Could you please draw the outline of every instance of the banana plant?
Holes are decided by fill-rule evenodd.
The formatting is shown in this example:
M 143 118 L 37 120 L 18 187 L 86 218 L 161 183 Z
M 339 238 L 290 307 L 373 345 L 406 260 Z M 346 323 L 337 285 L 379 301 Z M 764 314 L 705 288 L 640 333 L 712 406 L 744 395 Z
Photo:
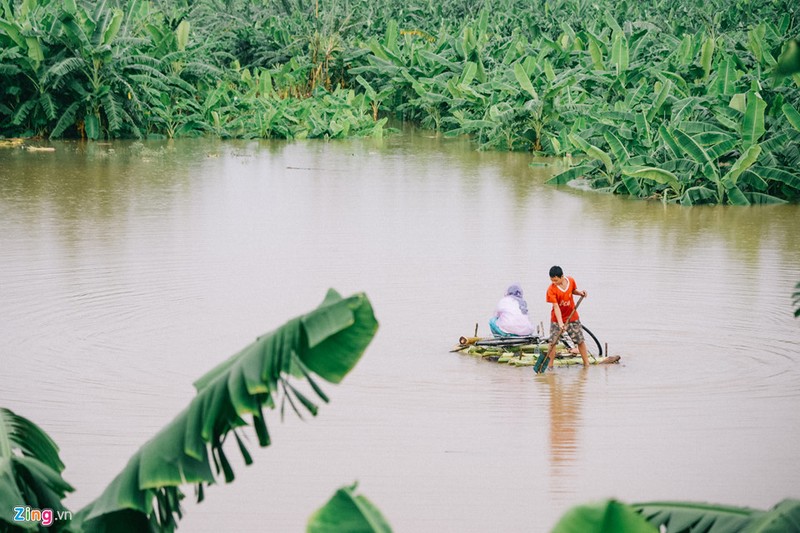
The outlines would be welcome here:
M 673 102 L 672 122 L 678 125 L 670 126 L 663 124 L 658 130 L 667 150 L 663 154 L 671 154 L 674 162 L 685 156 L 692 165 L 676 165 L 667 158 L 657 166 L 668 171 L 670 165 L 679 169 L 677 177 L 684 190 L 679 200 L 688 206 L 697 203 L 727 203 L 735 205 L 748 205 L 752 203 L 777 202 L 781 200 L 766 193 L 771 181 L 777 180 L 790 187 L 797 187 L 796 179 L 790 179 L 790 173 L 779 169 L 768 169 L 758 164 L 764 157 L 765 148 L 770 150 L 777 144 L 775 139 L 762 142 L 765 132 L 765 114 L 766 104 L 757 91 L 751 90 L 746 93 L 738 93 L 732 96 L 730 107 L 740 116 L 736 122 L 722 114 L 716 114 L 717 123 L 686 120 L 685 106 L 676 112 L 676 105 L 684 104 L 686 99 Z M 703 100 L 693 100 L 694 104 Z
M 393 90 L 392 88 L 385 88 L 379 92 L 365 79 L 361 76 L 357 74 L 356 80 L 364 89 L 372 111 L 373 120 L 377 122 L 379 112 L 382 103 L 388 96 L 392 94 Z
M 344 298 L 331 289 L 321 305 L 314 310 L 261 337 L 195 381 L 197 393 L 188 407 L 132 456 L 127 465 L 99 497 L 77 512 L 68 527 L 72 532 L 123 531 L 174 531 L 182 514 L 180 503 L 184 496 L 180 486 L 194 483 L 200 502 L 207 486 L 216 483 L 219 477 L 230 483 L 235 477 L 224 444 L 233 440 L 247 465 L 254 460 L 240 434 L 242 427 L 252 424 L 260 447 L 268 446 L 271 441 L 264 409 L 291 409 L 300 417 L 304 411 L 315 417 L 319 409 L 311 395 L 325 402 L 330 401 L 315 380 L 314 375 L 332 383 L 339 383 L 354 367 L 371 341 L 378 327 L 369 301 L 363 293 Z M 65 510 L 60 500 L 73 489 L 60 476 L 63 467 L 55 443 L 37 426 L 6 409 L 0 409 L 0 503 L 3 509 L 0 519 L 15 527 L 21 524 L 8 517 L 7 510 L 23 504 L 58 511 Z M 329 522 L 338 512 L 320 514 L 320 520 Z M 302 392 L 298 384 L 304 380 L 311 392 Z M 36 524 L 30 522 L 22 527 L 38 529 Z
M 76 533 L 103 531 L 174 531 L 182 514 L 180 503 L 184 496 L 180 486 L 190 483 L 197 486 L 198 500 L 202 501 L 205 488 L 222 477 L 227 482 L 233 481 L 234 475 L 224 444 L 233 440 L 247 465 L 254 461 L 239 432 L 249 417 L 260 446 L 269 446 L 271 439 L 264 410 L 280 408 L 281 418 L 288 407 L 301 417 L 304 411 L 315 417 L 319 409 L 309 393 L 300 391 L 299 382 L 305 382 L 313 395 L 325 402 L 330 401 L 315 380 L 314 375 L 332 383 L 339 383 L 357 363 L 372 339 L 378 326 L 369 301 L 363 293 L 345 299 L 331 289 L 320 306 L 260 338 L 195 381 L 197 394 L 186 409 L 135 453 L 126 466 L 99 497 L 72 516 L 60 501 L 73 489 L 60 475 L 64 469 L 55 442 L 35 424 L 7 409 L 0 408 L 0 505 L 4 510 L 0 515 L 0 530 L 39 530 L 39 523 L 15 520 L 8 510 L 26 507 L 49 513 L 41 525 Z M 355 486 L 339 490 L 328 505 L 312 517 L 310 530 L 320 532 L 338 524 L 372 524 L 376 533 L 391 531 L 379 512 L 362 496 L 354 495 Z
M 65 60 L 58 65 L 59 72 L 65 75 L 78 71 L 85 78 L 82 82 L 88 82 L 88 86 L 75 84 L 74 88 L 81 99 L 71 105 L 56 125 L 52 134 L 56 137 L 72 124 L 78 112 L 78 128 L 82 126 L 88 139 L 96 140 L 102 135 L 101 109 L 105 108 L 109 129 L 114 130 L 121 129 L 123 119 L 120 102 L 111 91 L 110 81 L 105 76 L 108 64 L 112 62 L 114 54 L 111 45 L 121 25 L 123 14 L 119 9 L 108 10 L 103 1 L 91 15 L 73 1 L 67 1 L 60 19 L 68 47 L 78 54 Z
M 48 128 L 58 115 L 60 104 L 51 65 L 64 53 L 49 40 L 58 22 L 55 8 L 28 0 L 22 3 L 17 13 L 7 3 L 0 12 L 0 71 L 7 81 L 0 84 L 5 93 L 0 104 L 0 116 L 5 115 L 8 119 L 1 121 L 15 128 L 21 128 L 24 135 L 44 135 Z
M 46 510 L 55 515 L 48 517 L 44 517 L 44 521 L 54 525 L 56 531 L 63 530 L 63 523 L 53 521 L 55 516 L 65 516 L 66 509 L 61 503 L 67 494 L 75 490 L 60 476 L 65 467 L 58 454 L 59 449 L 55 442 L 36 424 L 6 408 L 0 408 L 0 510 L 0 528 L 4 531 L 16 529 L 38 531 L 38 525 L 31 521 L 15 521 L 10 511 L 30 507 L 39 511 Z
M 246 463 L 252 463 L 252 457 L 239 434 L 239 428 L 248 424 L 243 417 L 250 416 L 260 446 L 268 446 L 271 441 L 262 407 L 285 409 L 287 405 L 301 417 L 301 408 L 315 416 L 318 410 L 316 404 L 292 383 L 293 379 L 304 379 L 319 398 L 327 402 L 328 398 L 312 377 L 313 373 L 330 382 L 337 383 L 355 366 L 374 335 L 377 325 L 368 299 L 362 293 L 346 299 L 331 290 L 316 310 L 292 320 L 272 333 L 263 336 L 194 382 L 198 393 L 188 407 L 132 457 L 125 468 L 99 497 L 76 514 L 77 524 L 87 530 L 114 529 L 114 524 L 138 523 L 145 527 L 156 527 L 162 531 L 174 529 L 180 516 L 179 503 L 182 496 L 180 486 L 189 483 L 196 485 L 200 501 L 207 485 L 215 483 L 219 474 L 229 483 L 236 477 L 222 445 L 232 436 Z

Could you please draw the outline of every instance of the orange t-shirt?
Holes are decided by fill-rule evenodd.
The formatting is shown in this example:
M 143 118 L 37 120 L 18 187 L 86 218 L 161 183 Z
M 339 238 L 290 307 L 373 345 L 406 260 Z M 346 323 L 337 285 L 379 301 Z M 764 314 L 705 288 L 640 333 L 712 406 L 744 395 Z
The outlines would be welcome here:
M 573 299 L 573 292 L 578 289 L 575 281 L 572 277 L 567 277 L 569 284 L 565 290 L 551 283 L 547 290 L 546 297 L 546 302 L 559 305 L 563 321 L 566 321 L 570 314 L 575 308 L 575 303 Z M 576 311 L 572 316 L 570 320 L 572 322 L 579 320 L 579 316 Z M 554 308 L 551 312 L 551 322 L 557 322 Z

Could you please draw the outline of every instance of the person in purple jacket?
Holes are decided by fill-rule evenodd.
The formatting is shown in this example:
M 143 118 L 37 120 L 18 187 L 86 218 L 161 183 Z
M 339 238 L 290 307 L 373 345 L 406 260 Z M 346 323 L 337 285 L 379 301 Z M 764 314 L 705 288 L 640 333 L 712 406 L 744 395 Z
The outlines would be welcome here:
M 533 328 L 529 319 L 527 304 L 523 297 L 523 292 L 521 288 L 518 284 L 513 284 L 508 287 L 505 295 L 497 304 L 494 316 L 489 320 L 490 329 L 495 337 L 529 336 L 533 334 Z

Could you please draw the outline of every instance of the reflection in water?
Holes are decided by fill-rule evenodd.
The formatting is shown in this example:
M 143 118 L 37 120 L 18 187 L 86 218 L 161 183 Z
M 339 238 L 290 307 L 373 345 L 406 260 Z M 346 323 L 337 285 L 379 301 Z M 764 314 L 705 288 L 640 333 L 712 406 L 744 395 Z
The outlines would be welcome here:
M 549 444 L 550 456 L 549 467 L 550 491 L 555 501 L 567 499 L 573 487 L 572 478 L 577 477 L 579 473 L 575 471 L 575 466 L 581 447 L 585 445 L 580 438 L 580 429 L 582 425 L 581 411 L 584 398 L 584 387 L 589 369 L 581 367 L 574 372 L 558 371 L 548 371 L 542 377 L 547 383 L 550 395 L 550 411 Z

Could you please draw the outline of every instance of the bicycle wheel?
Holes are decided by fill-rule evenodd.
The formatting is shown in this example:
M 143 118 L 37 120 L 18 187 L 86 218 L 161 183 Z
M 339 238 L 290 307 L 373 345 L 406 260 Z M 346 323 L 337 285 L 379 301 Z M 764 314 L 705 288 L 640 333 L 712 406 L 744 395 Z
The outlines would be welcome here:
M 600 342 L 594 334 L 584 325 L 582 325 L 582 328 L 586 334 L 587 333 L 591 340 L 585 338 L 587 349 L 588 352 L 598 358 L 603 356 L 603 350 L 602 346 Z
M 586 344 L 587 352 L 596 359 L 598 359 L 603 356 L 603 350 L 601 344 L 597 338 L 586 326 L 582 324 L 582 328 L 587 335 L 584 335 L 584 341 Z M 568 334 L 563 334 L 560 341 L 565 344 L 568 349 L 572 349 L 576 346 Z

